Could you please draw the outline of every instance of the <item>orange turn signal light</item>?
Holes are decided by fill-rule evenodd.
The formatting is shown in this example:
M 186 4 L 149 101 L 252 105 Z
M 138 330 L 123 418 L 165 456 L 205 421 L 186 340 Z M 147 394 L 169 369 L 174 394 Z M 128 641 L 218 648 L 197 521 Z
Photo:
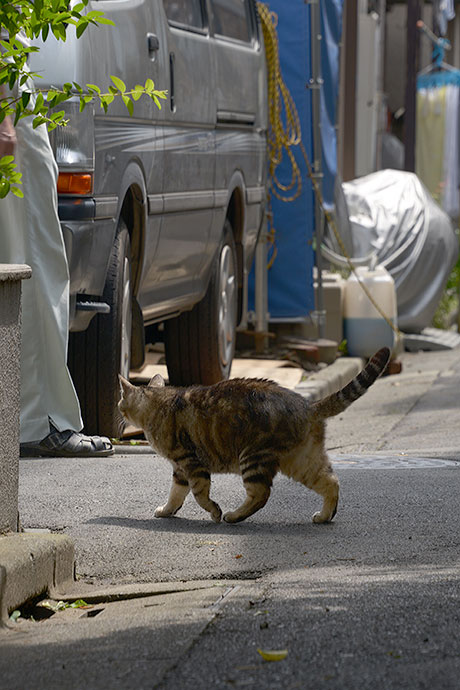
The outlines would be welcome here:
M 67 173 L 60 172 L 58 177 L 57 188 L 59 194 L 87 194 L 92 192 L 92 173 L 77 173 L 65 172 Z

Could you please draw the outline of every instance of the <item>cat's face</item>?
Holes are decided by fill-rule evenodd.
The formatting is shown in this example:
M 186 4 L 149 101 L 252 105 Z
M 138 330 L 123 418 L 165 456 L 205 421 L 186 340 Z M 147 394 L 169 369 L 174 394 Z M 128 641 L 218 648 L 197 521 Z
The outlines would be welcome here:
M 165 386 L 164 379 L 157 373 L 151 380 L 147 386 L 136 386 L 132 384 L 126 379 L 123 376 L 119 375 L 120 388 L 121 392 L 121 398 L 118 404 L 119 411 L 126 421 L 134 425 L 138 425 L 138 414 L 142 411 L 145 394 L 144 390 L 151 388 L 160 388 Z
M 135 393 L 135 387 L 126 379 L 123 376 L 119 375 L 120 388 L 121 394 L 121 398 L 118 404 L 118 408 L 120 412 L 124 419 L 128 422 L 133 423 L 133 421 L 130 417 L 130 409 L 132 408 L 133 400 Z

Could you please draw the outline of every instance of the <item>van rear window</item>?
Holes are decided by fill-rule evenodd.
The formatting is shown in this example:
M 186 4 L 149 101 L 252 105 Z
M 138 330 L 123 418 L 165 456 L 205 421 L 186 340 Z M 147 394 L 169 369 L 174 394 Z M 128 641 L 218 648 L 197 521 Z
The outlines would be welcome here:
M 201 0 L 163 0 L 165 12 L 169 21 L 173 23 L 197 29 L 204 29 L 204 24 Z
M 214 18 L 214 33 L 223 36 L 245 42 L 251 42 L 252 36 L 250 16 L 248 4 L 248 0 L 211 0 Z

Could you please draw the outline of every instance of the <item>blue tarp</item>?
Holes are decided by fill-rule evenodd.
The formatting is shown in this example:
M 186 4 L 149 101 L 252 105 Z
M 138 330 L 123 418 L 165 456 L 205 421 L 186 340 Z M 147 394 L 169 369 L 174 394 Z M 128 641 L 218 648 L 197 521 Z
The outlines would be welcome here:
M 315 211 L 314 194 L 300 146 L 292 149 L 302 175 L 302 192 L 294 202 L 282 202 L 272 194 L 273 225 L 275 229 L 276 257 L 268 273 L 268 308 L 271 320 L 287 320 L 305 318 L 315 309 L 312 270 L 314 262 L 313 238 L 315 223 Z M 313 162 L 313 139 L 311 90 L 307 88 L 311 76 L 311 33 L 309 5 L 303 0 L 268 0 L 267 5 L 278 17 L 278 34 L 281 69 L 284 80 L 296 104 L 302 131 L 302 140 L 309 159 Z M 336 165 L 335 144 L 335 107 L 338 85 L 338 42 L 340 38 L 342 0 L 330 0 L 320 3 L 322 10 L 322 26 L 326 39 L 322 44 L 321 60 L 327 87 L 323 89 L 321 112 L 323 135 L 325 177 L 323 183 L 323 191 L 326 201 L 332 200 L 331 191 L 334 185 Z M 282 184 L 290 184 L 292 171 L 289 159 L 285 155 L 277 170 L 277 177 Z M 249 277 L 249 309 L 254 309 L 254 270 Z

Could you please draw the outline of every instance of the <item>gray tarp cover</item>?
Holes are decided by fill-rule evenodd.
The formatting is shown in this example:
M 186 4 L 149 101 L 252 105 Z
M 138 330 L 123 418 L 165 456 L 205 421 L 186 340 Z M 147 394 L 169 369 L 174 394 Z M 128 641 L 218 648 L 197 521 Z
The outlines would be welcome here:
M 348 252 L 360 264 L 382 264 L 390 273 L 395 281 L 398 311 L 398 324 L 402 331 L 417 333 L 430 324 L 450 273 L 458 257 L 458 241 L 450 218 L 437 204 L 415 174 L 397 170 L 386 169 L 346 183 L 336 185 L 336 214 L 337 224 Z M 331 230 L 326 231 L 325 244 L 336 253 L 340 254 Z M 337 264 L 344 264 L 337 256 Z M 327 258 L 333 257 L 326 251 Z

